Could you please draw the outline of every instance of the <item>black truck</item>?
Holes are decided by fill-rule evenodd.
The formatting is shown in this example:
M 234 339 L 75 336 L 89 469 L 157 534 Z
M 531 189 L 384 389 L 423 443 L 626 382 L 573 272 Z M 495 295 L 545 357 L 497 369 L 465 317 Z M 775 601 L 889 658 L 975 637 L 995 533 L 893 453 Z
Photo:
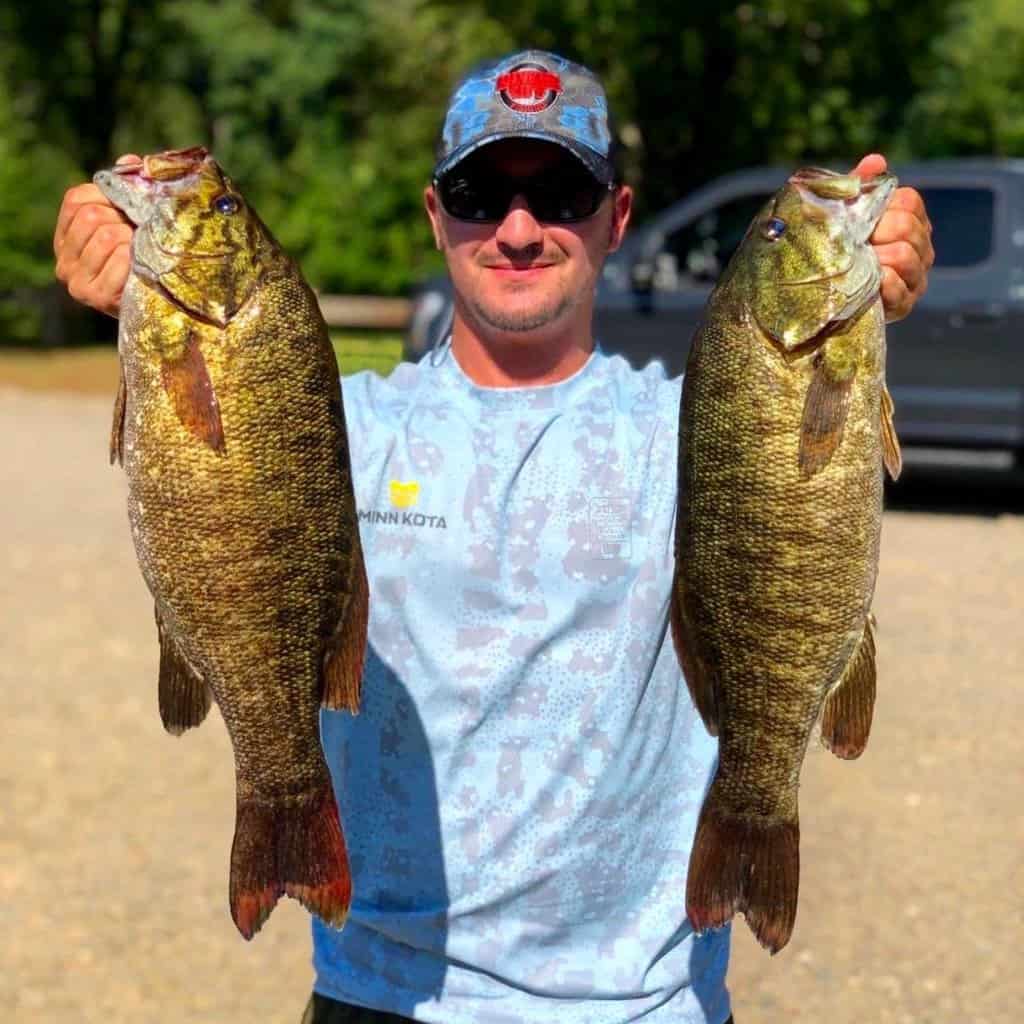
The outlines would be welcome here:
M 971 159 L 914 163 L 892 167 L 901 182 L 921 191 L 933 226 L 936 257 L 927 293 L 907 320 L 888 327 L 888 383 L 895 402 L 897 428 L 903 445 L 998 451 L 1024 461 L 1024 160 Z M 623 354 L 636 368 L 659 359 L 670 375 L 683 373 L 690 341 L 711 290 L 762 203 L 786 180 L 787 169 L 766 167 L 741 171 L 716 179 L 632 230 L 622 248 L 606 260 L 595 306 L 595 334 L 605 352 Z M 417 359 L 447 331 L 451 314 L 451 288 L 446 276 L 427 281 L 416 293 L 411 327 L 405 341 L 405 358 Z

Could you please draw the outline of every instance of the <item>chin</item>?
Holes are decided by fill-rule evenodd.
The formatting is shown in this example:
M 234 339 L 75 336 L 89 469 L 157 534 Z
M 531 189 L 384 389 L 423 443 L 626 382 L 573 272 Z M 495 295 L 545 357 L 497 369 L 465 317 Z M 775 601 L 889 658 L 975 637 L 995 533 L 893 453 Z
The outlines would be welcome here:
M 541 304 L 507 304 L 502 306 L 474 304 L 473 309 L 476 318 L 488 333 L 499 332 L 506 340 L 525 343 L 530 342 L 541 342 L 562 333 L 570 318 L 571 311 L 575 305 L 569 298 Z

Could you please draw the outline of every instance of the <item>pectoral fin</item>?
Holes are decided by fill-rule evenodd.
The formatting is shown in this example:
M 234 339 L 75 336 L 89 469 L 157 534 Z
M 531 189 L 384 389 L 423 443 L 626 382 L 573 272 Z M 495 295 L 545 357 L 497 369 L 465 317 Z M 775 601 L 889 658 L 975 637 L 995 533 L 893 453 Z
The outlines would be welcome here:
M 825 467 L 830 461 L 842 438 L 848 412 L 854 372 L 839 374 L 823 353 L 817 361 L 805 400 L 800 431 L 798 461 L 801 478 L 807 480 Z
M 883 386 L 881 397 L 881 433 L 884 465 L 892 480 L 897 480 L 901 472 L 902 462 L 900 447 L 894 424 L 894 404 L 887 387 Z
M 823 707 L 821 725 L 821 738 L 825 746 L 840 758 L 851 759 L 858 757 L 865 749 L 871 726 L 876 690 L 876 676 L 874 630 L 875 620 L 869 613 L 859 643 L 848 663 L 839 682 L 827 696 Z
M 123 466 L 124 442 L 124 426 L 127 392 L 125 373 L 123 363 L 119 360 L 119 383 L 114 405 L 109 447 L 109 460 L 111 465 L 117 463 Z
M 161 366 L 163 387 L 170 398 L 179 420 L 194 437 L 206 444 L 222 456 L 226 451 L 219 404 L 195 333 L 190 332 L 180 355 L 174 359 L 164 359 Z
M 211 694 L 205 682 L 180 653 L 162 620 L 158 606 L 155 615 L 160 645 L 160 658 L 158 691 L 160 715 L 165 729 L 173 735 L 179 735 L 186 730 L 199 725 L 204 720 L 211 703 Z

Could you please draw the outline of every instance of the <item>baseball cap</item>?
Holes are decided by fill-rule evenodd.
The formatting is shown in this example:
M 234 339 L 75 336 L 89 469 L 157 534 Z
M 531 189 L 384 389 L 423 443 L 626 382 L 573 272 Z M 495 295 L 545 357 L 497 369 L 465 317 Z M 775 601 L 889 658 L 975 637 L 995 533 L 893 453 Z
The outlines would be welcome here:
M 606 94 L 598 77 L 586 67 L 545 51 L 529 49 L 479 65 L 461 80 L 450 98 L 436 154 L 435 179 L 441 176 L 482 145 L 508 138 L 531 138 L 559 144 L 576 156 L 603 185 L 614 180 L 613 141 Z

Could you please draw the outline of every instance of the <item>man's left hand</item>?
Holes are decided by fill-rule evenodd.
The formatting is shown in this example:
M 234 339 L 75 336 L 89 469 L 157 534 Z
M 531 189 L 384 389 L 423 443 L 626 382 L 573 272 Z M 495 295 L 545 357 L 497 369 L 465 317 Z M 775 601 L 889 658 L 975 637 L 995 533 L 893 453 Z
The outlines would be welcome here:
M 895 322 L 905 317 L 927 289 L 928 272 L 934 262 L 934 251 L 931 240 L 932 228 L 920 193 L 911 187 L 902 187 L 895 190 L 870 239 L 883 270 L 881 293 L 887 323 Z M 861 177 L 870 177 L 887 170 L 886 158 L 878 154 L 869 154 L 859 162 L 853 173 Z

